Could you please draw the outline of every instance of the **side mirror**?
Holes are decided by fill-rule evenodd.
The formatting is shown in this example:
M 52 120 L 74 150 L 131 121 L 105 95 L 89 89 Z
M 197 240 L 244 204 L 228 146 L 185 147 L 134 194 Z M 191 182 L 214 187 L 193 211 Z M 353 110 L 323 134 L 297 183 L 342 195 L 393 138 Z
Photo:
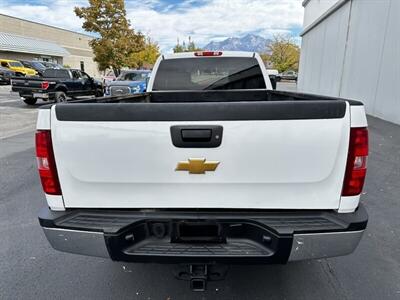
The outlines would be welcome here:
M 276 76 L 274 75 L 269 75 L 269 78 L 271 82 L 273 90 L 276 90 L 277 85 Z

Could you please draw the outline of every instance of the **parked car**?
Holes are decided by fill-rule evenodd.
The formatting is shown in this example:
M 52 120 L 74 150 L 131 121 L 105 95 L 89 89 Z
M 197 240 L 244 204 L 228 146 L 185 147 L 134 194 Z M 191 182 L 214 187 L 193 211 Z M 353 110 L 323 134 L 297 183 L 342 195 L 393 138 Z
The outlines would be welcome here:
M 76 69 L 46 69 L 43 74 L 43 78 L 36 78 L 12 79 L 12 92 L 18 92 L 26 104 L 32 105 L 36 103 L 38 98 L 46 101 L 50 100 L 54 100 L 57 102 L 63 102 L 67 101 L 67 97 L 73 97 L 89 95 L 94 95 L 97 97 L 103 96 L 103 88 L 102 83 L 94 79 L 88 75 L 86 73 Z
M 38 115 L 36 139 L 37 164 L 47 202 L 39 216 L 39 221 L 50 244 L 59 251 L 109 258 L 118 261 L 142 263 L 174 263 L 187 265 L 175 272 L 178 278 L 190 280 L 193 290 L 204 290 L 208 279 L 222 278 L 224 273 L 217 270 L 215 264 L 284 264 L 290 261 L 325 258 L 351 254 L 357 247 L 367 225 L 368 215 L 360 199 L 366 174 L 368 150 L 367 120 L 363 104 L 359 101 L 309 94 L 273 90 L 263 63 L 258 53 L 206 51 L 193 53 L 165 54 L 157 60 L 147 87 L 147 93 L 98 99 L 83 99 L 67 105 L 61 104 L 44 107 Z
M 1 67 L 0 68 L 0 84 L 10 84 L 11 82 L 11 78 L 16 76 L 14 71 L 11 70 L 7 68 Z
M 43 73 L 46 68 L 41 62 L 37 61 L 20 60 L 20 61 L 25 67 L 30 68 L 35 70 L 39 76 L 43 76 Z
M 56 63 L 50 62 L 41 61 L 40 63 L 42 63 L 46 68 L 57 69 L 61 69 L 64 67 L 61 65 Z
M 147 82 L 152 71 L 146 70 L 127 70 L 121 72 L 121 74 L 117 77 L 115 81 L 112 81 L 107 84 L 105 90 L 105 94 L 111 96 L 123 95 L 130 94 L 142 93 L 146 91 Z
M 293 80 L 297 82 L 297 78 L 298 78 L 297 72 L 296 72 L 292 70 L 287 70 L 289 71 L 286 71 L 277 75 L 276 76 L 276 81 L 287 80 Z
M 37 72 L 33 69 L 25 67 L 21 62 L 14 60 L 4 59 L 0 59 L 0 65 L 5 68 L 7 68 L 15 72 L 16 76 L 33 76 L 37 75 Z

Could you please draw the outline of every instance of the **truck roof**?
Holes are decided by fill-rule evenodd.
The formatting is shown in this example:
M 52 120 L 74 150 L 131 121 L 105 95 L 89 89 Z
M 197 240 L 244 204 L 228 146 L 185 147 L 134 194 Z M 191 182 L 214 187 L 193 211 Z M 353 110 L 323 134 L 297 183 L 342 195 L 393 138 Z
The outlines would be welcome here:
M 209 51 L 204 51 L 187 52 L 177 53 L 167 54 L 163 55 L 164 60 L 165 59 L 186 58 L 195 57 L 199 57 L 203 56 L 201 55 L 196 56 L 196 53 L 212 52 L 217 54 L 218 53 L 219 54 L 214 56 L 217 57 L 252 57 L 256 55 L 256 53 L 254 52 L 240 51 Z
M 0 61 L 7 62 L 20 62 L 17 60 L 5 59 L 1 59 L 0 57 Z

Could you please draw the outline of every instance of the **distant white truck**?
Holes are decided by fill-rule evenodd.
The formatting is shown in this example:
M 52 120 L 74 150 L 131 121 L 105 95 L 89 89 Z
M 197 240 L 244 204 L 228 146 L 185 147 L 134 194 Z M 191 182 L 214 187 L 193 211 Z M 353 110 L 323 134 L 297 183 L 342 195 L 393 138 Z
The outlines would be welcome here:
M 39 219 L 48 240 L 54 248 L 61 251 L 110 258 L 116 261 L 135 262 L 184 263 L 189 267 L 178 274 L 190 280 L 193 290 L 203 290 L 207 280 L 223 274 L 209 270 L 217 264 L 266 264 L 337 256 L 352 253 L 357 246 L 367 225 L 367 212 L 359 201 L 365 179 L 368 150 L 367 122 L 363 104 L 357 101 L 314 95 L 272 90 L 266 69 L 257 53 L 235 52 L 198 52 L 160 56 L 149 81 L 147 93 L 127 96 L 89 99 L 40 107 L 37 124 L 36 149 L 39 172 L 48 205 L 40 212 Z

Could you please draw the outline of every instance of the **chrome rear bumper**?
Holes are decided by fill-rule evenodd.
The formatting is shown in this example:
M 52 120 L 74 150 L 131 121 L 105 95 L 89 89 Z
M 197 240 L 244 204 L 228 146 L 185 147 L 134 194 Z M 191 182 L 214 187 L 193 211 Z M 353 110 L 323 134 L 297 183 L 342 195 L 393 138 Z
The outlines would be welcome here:
M 352 253 L 359 243 L 367 224 L 368 216 L 362 205 L 356 212 L 349 214 L 340 214 L 333 211 L 283 212 L 220 212 L 156 211 L 152 212 L 103 210 L 73 210 L 62 212 L 52 212 L 47 209 L 42 211 L 39 219 L 47 239 L 53 248 L 60 251 L 85 255 L 110 258 L 114 260 L 132 262 L 189 263 L 226 263 L 265 264 L 340 256 Z
M 104 237 L 104 233 L 99 232 L 87 231 L 73 230 L 57 228 L 49 228 L 43 227 L 44 232 L 47 239 L 53 248 L 62 252 L 65 252 L 90 256 L 109 258 L 110 257 L 105 243 Z
M 341 256 L 350 254 L 355 250 L 359 243 L 363 234 L 364 230 L 358 231 L 328 233 L 294 234 L 293 241 L 288 261 L 296 261 Z M 53 248 L 59 251 L 97 257 L 110 258 L 105 241 L 103 233 L 86 231 L 52 228 L 44 228 L 43 229 L 47 239 Z
M 355 250 L 359 243 L 363 234 L 364 230 L 358 231 L 341 232 L 327 233 L 294 234 L 293 241 L 289 261 L 295 261 L 311 259 L 326 258 L 347 255 L 351 253 Z

